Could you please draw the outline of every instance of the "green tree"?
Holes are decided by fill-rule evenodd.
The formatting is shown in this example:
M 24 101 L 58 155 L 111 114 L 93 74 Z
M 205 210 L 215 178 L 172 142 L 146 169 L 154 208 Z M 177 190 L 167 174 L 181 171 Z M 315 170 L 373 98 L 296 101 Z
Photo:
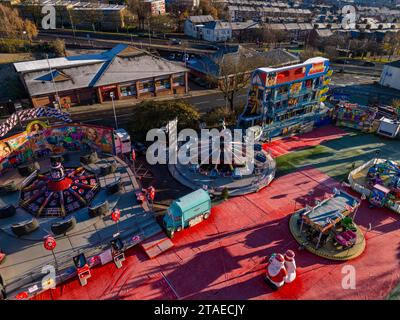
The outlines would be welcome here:
M 144 101 L 136 105 L 131 120 L 128 125 L 135 138 L 143 141 L 146 135 L 149 130 L 162 127 L 166 125 L 168 121 L 178 118 L 178 124 L 179 128 L 190 128 L 197 129 L 200 116 L 198 111 L 193 106 L 182 100 L 160 101 L 150 101 Z
M 224 187 L 221 193 L 221 195 L 222 199 L 226 201 L 229 197 L 229 191 L 227 187 Z

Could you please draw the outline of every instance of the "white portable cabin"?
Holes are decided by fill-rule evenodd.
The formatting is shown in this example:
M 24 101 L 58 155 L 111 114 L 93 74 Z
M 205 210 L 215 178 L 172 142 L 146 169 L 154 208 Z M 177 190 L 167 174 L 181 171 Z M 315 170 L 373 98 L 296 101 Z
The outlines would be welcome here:
M 118 129 L 114 131 L 115 150 L 116 154 L 123 154 L 130 153 L 132 149 L 131 144 L 131 139 L 129 134 L 123 129 Z
M 390 119 L 383 116 L 380 120 L 380 124 L 377 133 L 380 135 L 391 138 L 395 138 L 399 135 L 400 129 L 400 122 L 395 120 Z

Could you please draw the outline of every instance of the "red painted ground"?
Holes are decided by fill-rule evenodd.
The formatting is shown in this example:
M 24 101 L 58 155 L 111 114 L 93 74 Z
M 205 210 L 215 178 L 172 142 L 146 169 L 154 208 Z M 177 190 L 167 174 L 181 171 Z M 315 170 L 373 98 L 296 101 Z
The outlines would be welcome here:
M 300 172 L 296 172 L 277 179 L 267 188 L 258 193 L 229 200 L 216 207 L 210 220 L 183 232 L 174 239 L 175 247 L 152 260 L 147 259 L 144 253 L 138 249 L 131 250 L 123 268 L 119 270 L 112 264 L 93 270 L 93 276 L 86 287 L 80 287 L 78 281 L 72 281 L 54 290 L 41 295 L 36 299 L 296 299 L 383 299 L 395 286 L 400 280 L 400 216 L 392 213 L 388 210 L 369 209 L 366 202 L 360 209 L 356 220 L 364 230 L 371 222 L 373 229 L 367 235 L 367 248 L 362 256 L 350 262 L 334 262 L 317 257 L 306 251 L 297 251 L 298 245 L 290 234 L 288 223 L 289 217 L 295 208 L 321 198 L 338 183 L 312 167 Z M 283 252 L 289 248 L 294 249 L 297 255 L 298 279 L 293 283 L 274 293 L 263 281 L 265 256 L 277 252 Z M 342 275 L 341 268 L 348 263 L 356 267 L 357 285 L 356 290 L 344 290 L 341 286 Z M 309 191 L 314 189 L 313 195 L 308 195 Z
M 263 146 L 266 151 L 270 151 L 273 156 L 276 157 L 307 147 L 315 146 L 327 141 L 340 138 L 349 134 L 338 127 L 329 125 L 319 128 L 308 133 L 277 140 L 267 143 Z

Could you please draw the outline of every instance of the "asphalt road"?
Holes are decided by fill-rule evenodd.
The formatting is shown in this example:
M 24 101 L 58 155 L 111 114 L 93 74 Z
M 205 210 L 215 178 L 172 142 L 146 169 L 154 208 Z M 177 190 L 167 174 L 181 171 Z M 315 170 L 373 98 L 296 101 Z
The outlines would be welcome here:
M 53 33 L 45 33 L 41 32 L 38 37 L 39 40 L 49 41 L 57 38 L 65 41 L 67 47 L 75 47 L 97 49 L 109 49 L 120 43 L 130 44 L 139 48 L 160 50 L 176 52 L 185 52 L 201 54 L 213 53 L 216 51 L 216 47 L 208 44 L 185 42 L 185 44 L 179 45 L 171 45 L 169 40 L 157 39 L 152 38 L 151 40 L 142 38 L 140 40 L 135 38 L 129 38 L 129 36 L 124 36 L 108 38 L 101 37 L 98 35 L 94 35 L 90 37 L 86 37 L 82 34 L 80 34 L 75 37 L 69 34 Z
M 205 113 L 210 110 L 226 105 L 224 97 L 221 93 L 215 93 L 204 96 L 192 97 L 182 99 L 195 106 L 200 113 Z M 114 126 L 114 118 L 112 109 L 105 110 L 97 110 L 95 114 L 93 113 L 87 113 L 76 115 L 72 115 L 73 120 L 88 123 L 99 125 L 108 126 Z M 118 125 L 122 125 L 128 123 L 131 118 L 133 111 L 134 106 L 128 107 L 118 108 L 118 101 L 116 101 L 116 113 Z M 244 105 L 246 101 L 246 89 L 242 92 L 238 93 L 234 102 L 235 106 Z
M 344 70 L 344 73 L 352 73 L 365 75 L 376 76 L 380 76 L 382 72 L 383 68 L 383 64 L 378 64 L 374 67 L 370 67 L 360 66 L 352 64 L 348 64 L 342 65 L 344 64 L 339 64 L 331 63 L 332 68 L 335 72 L 339 72 L 340 70 Z

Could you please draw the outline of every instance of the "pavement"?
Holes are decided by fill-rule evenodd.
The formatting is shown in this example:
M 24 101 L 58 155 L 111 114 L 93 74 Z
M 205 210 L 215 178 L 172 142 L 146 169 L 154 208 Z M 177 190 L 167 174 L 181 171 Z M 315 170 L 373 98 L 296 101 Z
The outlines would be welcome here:
M 141 250 L 134 248 L 127 253 L 127 259 L 122 269 L 117 269 L 112 264 L 94 269 L 87 286 L 81 287 L 77 280 L 73 280 L 53 290 L 47 291 L 34 299 L 194 299 L 198 300 L 217 299 L 327 299 L 333 300 L 348 299 L 385 299 L 400 280 L 400 216 L 386 209 L 371 209 L 365 200 L 362 204 L 357 215 L 356 221 L 367 240 L 366 249 L 362 255 L 354 260 L 344 262 L 330 261 L 300 249 L 289 230 L 289 218 L 294 211 L 307 204 L 315 203 L 315 199 L 322 199 L 332 192 L 334 187 L 340 187 L 340 183 L 314 167 L 309 165 L 274 180 L 269 186 L 258 193 L 232 198 L 214 207 L 209 220 L 177 234 L 173 240 L 174 248 L 149 261 Z M 265 258 L 274 252 L 283 252 L 289 248 L 296 252 L 297 278 L 292 284 L 286 285 L 278 291 L 272 291 L 263 281 L 265 270 Z M 346 282 L 344 277 L 349 269 L 355 272 L 355 288 L 345 287 Z M 331 141 L 345 141 L 349 138 L 345 136 Z M 346 191 L 356 196 L 350 189 Z

